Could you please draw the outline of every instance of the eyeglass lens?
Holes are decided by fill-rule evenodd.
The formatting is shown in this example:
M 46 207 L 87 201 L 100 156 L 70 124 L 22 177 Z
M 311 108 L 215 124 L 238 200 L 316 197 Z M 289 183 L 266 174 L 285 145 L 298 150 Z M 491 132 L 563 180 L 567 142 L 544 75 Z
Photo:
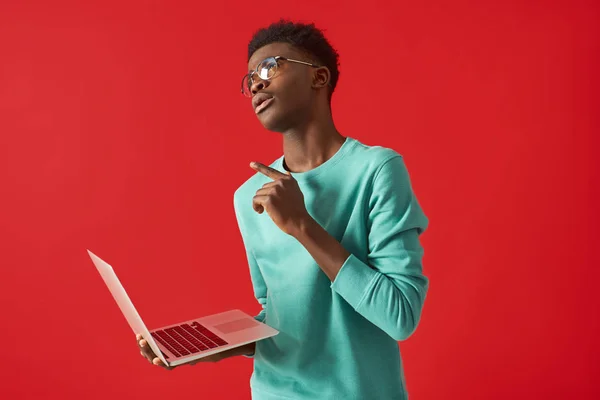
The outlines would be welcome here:
M 273 77 L 276 71 L 277 67 L 277 62 L 275 58 L 271 57 L 262 61 L 258 66 L 256 70 L 246 76 L 242 85 L 244 92 L 245 96 L 251 96 L 251 89 L 253 84 L 253 80 L 251 76 L 258 73 L 258 77 L 263 80 L 267 80 Z

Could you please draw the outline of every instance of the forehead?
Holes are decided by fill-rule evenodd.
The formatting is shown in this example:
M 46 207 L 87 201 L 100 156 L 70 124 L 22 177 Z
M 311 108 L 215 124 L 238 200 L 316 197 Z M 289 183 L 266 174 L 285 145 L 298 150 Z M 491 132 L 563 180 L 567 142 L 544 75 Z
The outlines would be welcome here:
M 281 56 L 289 58 L 297 58 L 301 57 L 300 52 L 290 44 L 277 42 L 262 47 L 255 51 L 248 62 L 248 70 L 254 70 L 259 63 L 266 58 L 274 56 Z

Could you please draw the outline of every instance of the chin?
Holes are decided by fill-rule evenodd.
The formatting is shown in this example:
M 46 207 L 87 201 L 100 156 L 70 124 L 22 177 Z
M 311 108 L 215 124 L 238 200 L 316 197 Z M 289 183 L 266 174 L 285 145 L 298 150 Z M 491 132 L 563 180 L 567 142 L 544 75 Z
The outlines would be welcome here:
M 262 115 L 258 115 L 259 120 L 265 129 L 269 130 L 269 131 L 281 133 L 286 131 L 288 127 L 287 119 L 284 117 L 276 115 L 278 114 L 270 115 L 271 114 L 266 115 Z

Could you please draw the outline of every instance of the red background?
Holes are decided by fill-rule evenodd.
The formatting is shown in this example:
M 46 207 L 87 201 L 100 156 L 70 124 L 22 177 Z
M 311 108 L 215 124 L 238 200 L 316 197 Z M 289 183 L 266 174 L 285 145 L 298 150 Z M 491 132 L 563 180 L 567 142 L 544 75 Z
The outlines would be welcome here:
M 432 224 L 423 238 L 425 271 L 432 281 L 422 321 L 415 335 L 401 345 L 411 399 L 591 399 L 600 397 L 598 230 L 598 134 L 599 6 L 593 1 L 510 1 L 344 2 L 340 1 L 226 2 L 29 2 L 3 0 L 0 4 L 0 242 L 2 274 L 0 285 L 2 360 L 0 364 L 3 399 L 40 399 L 164 398 L 175 393 L 206 399 L 248 399 L 252 362 L 244 357 L 168 371 L 149 365 L 140 357 L 133 335 L 87 255 L 87 247 L 112 264 L 150 328 L 233 308 L 258 312 L 233 211 L 233 191 L 253 173 L 247 164 L 252 160 L 270 162 L 281 155 L 281 137 L 262 128 L 238 88 L 246 67 L 246 45 L 254 30 L 282 16 L 317 22 L 341 54 L 341 79 L 332 106 L 339 131 L 369 144 L 392 147 L 404 155 L 419 199 Z

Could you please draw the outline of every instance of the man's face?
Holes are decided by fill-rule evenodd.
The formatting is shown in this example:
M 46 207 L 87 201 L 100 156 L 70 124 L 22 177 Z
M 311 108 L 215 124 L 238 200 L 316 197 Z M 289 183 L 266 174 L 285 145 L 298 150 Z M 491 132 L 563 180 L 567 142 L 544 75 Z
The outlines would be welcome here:
M 313 68 L 300 64 L 282 60 L 278 62 L 277 72 L 270 80 L 261 80 L 257 73 L 253 74 L 253 83 L 251 87 L 252 96 L 251 100 L 252 106 L 259 120 L 266 129 L 277 132 L 283 132 L 301 123 L 307 116 L 311 102 L 311 87 Z M 256 50 L 248 62 L 248 71 L 254 71 L 259 63 L 269 57 L 281 56 L 302 61 L 310 61 L 303 53 L 286 43 L 272 43 Z

